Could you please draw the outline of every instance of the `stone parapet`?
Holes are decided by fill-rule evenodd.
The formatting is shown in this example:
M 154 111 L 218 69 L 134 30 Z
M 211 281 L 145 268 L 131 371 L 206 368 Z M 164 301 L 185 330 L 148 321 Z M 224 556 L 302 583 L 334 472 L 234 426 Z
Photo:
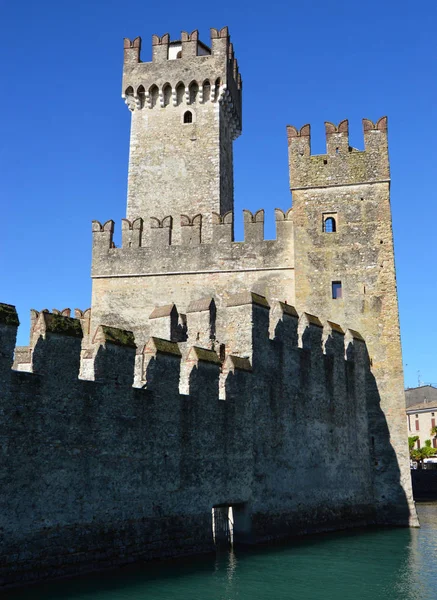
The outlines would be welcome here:
M 367 416 L 370 402 L 373 414 L 377 409 L 373 391 L 368 389 L 372 371 L 364 342 L 357 332 L 344 330 L 333 321 L 323 322 L 306 313 L 300 314 L 285 302 L 270 304 L 260 295 L 249 291 L 229 298 L 229 306 L 218 309 L 217 332 L 226 347 L 205 347 L 153 337 L 136 351 L 132 333 L 101 324 L 94 333 L 95 349 L 88 358 L 94 364 L 94 382 L 78 379 L 82 320 L 41 310 L 34 325 L 33 373 L 11 370 L 18 319 L 14 307 L 0 304 L 0 401 L 4 449 L 0 472 L 3 484 L 0 553 L 0 586 L 33 581 L 49 572 L 51 576 L 77 573 L 99 562 L 100 568 L 140 558 L 165 557 L 212 549 L 211 506 L 237 504 L 244 512 L 251 541 L 279 538 L 307 529 L 314 531 L 379 522 L 372 485 L 382 452 L 391 447 L 387 431 L 373 429 Z M 213 315 L 211 297 L 191 303 L 189 315 Z M 409 510 L 407 501 L 396 509 L 397 524 L 408 524 Z M 350 460 L 351 436 L 367 449 Z M 169 316 L 175 308 L 156 308 L 152 320 Z M 141 358 L 141 389 L 131 386 Z M 179 394 L 181 371 L 185 370 L 187 394 Z M 229 323 L 235 321 L 244 344 L 229 330 Z M 323 454 L 311 441 L 316 436 L 324 441 Z M 399 496 L 400 482 L 392 481 L 393 495 Z M 301 483 L 311 481 L 311 494 Z
M 329 122 L 325 122 L 327 153 L 320 155 L 311 155 L 311 140 L 310 125 L 305 125 L 299 130 L 292 125 L 287 126 L 289 156 L 290 188 L 294 190 L 341 185 L 349 185 L 373 182 L 389 182 L 390 176 L 388 154 L 387 127 L 387 117 L 382 117 L 375 124 L 367 119 L 363 119 L 364 141 L 365 151 L 358 150 L 349 145 L 348 129 L 348 121 L 344 120 L 337 126 Z

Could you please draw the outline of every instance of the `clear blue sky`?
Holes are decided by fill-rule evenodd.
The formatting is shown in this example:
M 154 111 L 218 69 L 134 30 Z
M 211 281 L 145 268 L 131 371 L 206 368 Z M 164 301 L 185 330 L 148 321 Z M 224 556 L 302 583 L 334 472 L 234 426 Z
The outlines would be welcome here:
M 201 38 L 208 44 L 210 27 L 229 26 L 244 83 L 244 133 L 235 143 L 236 208 L 238 220 L 243 207 L 254 210 L 264 207 L 269 214 L 267 233 L 273 237 L 273 207 L 290 207 L 285 124 L 312 124 L 314 153 L 324 152 L 324 121 L 350 120 L 351 144 L 362 149 L 361 119 L 388 115 L 392 184 L 392 205 L 406 385 L 417 386 L 418 370 L 422 381 L 437 383 L 436 252 L 437 203 L 435 185 L 437 133 L 436 118 L 436 40 L 437 2 L 430 0 L 415 2 L 400 0 L 371 1 L 244 2 L 240 0 L 202 3 L 93 0 L 51 0 L 15 2 L 0 0 L 1 160 L 0 193 L 2 207 L 0 300 L 17 306 L 21 321 L 19 344 L 28 344 L 29 309 L 76 307 L 84 309 L 90 306 L 91 219 L 114 219 L 119 233 L 125 210 L 130 113 L 120 97 L 123 47 L 123 37 L 143 36 L 143 61 L 150 58 L 152 32 L 178 39 L 182 30 L 200 29 Z

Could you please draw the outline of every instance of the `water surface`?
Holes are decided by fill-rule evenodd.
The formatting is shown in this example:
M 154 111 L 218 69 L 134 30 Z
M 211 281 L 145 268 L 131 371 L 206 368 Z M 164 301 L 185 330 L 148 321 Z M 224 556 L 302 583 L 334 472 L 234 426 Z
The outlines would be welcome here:
M 148 563 L 104 573 L 29 587 L 23 590 L 5 593 L 2 597 L 14 600 L 275 600 L 437 600 L 437 503 L 417 505 L 422 529 L 359 530 L 311 537 L 279 546 L 273 546 L 186 559 Z

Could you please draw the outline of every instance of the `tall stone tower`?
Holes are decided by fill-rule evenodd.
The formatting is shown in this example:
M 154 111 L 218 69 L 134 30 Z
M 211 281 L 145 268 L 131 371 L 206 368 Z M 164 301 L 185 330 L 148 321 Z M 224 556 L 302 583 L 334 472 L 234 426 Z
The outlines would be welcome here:
M 181 41 L 170 41 L 168 35 L 152 37 L 152 62 L 140 62 L 141 38 L 124 42 L 123 95 L 132 115 L 128 185 L 127 218 L 122 221 L 122 238 L 120 248 L 113 243 L 114 221 L 93 222 L 92 299 L 91 321 L 88 330 L 92 336 L 100 323 L 133 331 L 138 346 L 144 345 L 156 330 L 155 314 L 168 310 L 176 319 L 172 304 L 177 307 L 180 322 L 172 330 L 172 341 L 180 341 L 188 314 L 199 302 L 209 306 L 207 300 L 213 298 L 218 308 L 226 305 L 230 296 L 248 290 L 293 304 L 294 265 L 291 212 L 276 211 L 277 240 L 264 240 L 264 210 L 244 211 L 244 242 L 235 242 L 233 236 L 233 141 L 241 132 L 241 79 L 227 27 L 220 30 L 212 29 L 210 48 L 198 40 L 198 32 L 182 32 Z
M 398 515 L 392 509 L 397 505 L 400 514 L 408 514 L 407 507 L 412 505 L 406 426 L 403 375 L 390 203 L 390 179 L 387 138 L 387 120 L 384 116 L 375 124 L 368 119 L 363 120 L 365 151 L 360 151 L 349 146 L 347 120 L 337 125 L 326 123 L 327 154 L 312 156 L 310 148 L 310 125 L 300 128 L 288 127 L 290 185 L 293 197 L 293 208 L 295 263 L 295 300 L 297 309 L 308 311 L 341 324 L 351 323 L 365 338 L 372 367 L 369 381 L 368 410 L 374 473 L 374 484 L 379 518 L 385 522 L 397 522 Z M 406 497 L 394 498 L 393 494 L 399 492 L 400 480 Z M 391 444 L 387 446 L 387 429 Z
M 171 41 L 168 34 L 152 37 L 152 62 L 140 62 L 141 38 L 125 41 L 122 93 L 132 113 L 128 187 L 127 220 L 132 221 L 141 216 L 147 224 L 154 218 L 157 227 L 163 226 L 176 244 L 180 241 L 180 218 L 203 220 L 202 235 L 207 241 L 211 236 L 211 212 L 222 215 L 233 209 L 233 141 L 241 132 L 241 94 L 242 84 L 227 27 L 220 30 L 211 29 L 211 47 L 198 40 L 198 31 L 182 32 L 181 40 Z

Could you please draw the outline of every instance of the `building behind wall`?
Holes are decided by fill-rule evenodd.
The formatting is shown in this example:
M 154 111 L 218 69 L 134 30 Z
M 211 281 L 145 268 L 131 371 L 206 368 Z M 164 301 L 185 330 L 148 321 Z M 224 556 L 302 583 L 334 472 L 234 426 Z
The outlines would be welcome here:
M 9 402 L 41 396 L 46 408 L 32 443 L 44 443 L 43 431 L 65 441 L 60 448 L 51 442 L 53 458 L 39 464 L 47 488 L 34 483 L 34 508 L 39 520 L 16 526 L 12 516 L 21 481 L 28 475 L 20 461 L 12 458 L 3 521 L 14 541 L 3 554 L 5 565 L 21 543 L 35 539 L 35 554 L 15 572 L 32 579 L 38 559 L 49 569 L 62 572 L 55 543 L 41 524 L 64 530 L 66 545 L 60 548 L 65 572 L 102 563 L 209 550 L 212 543 L 211 510 L 224 515 L 233 507 L 235 540 L 257 542 L 299 533 L 368 524 L 417 524 L 411 493 L 390 204 L 387 119 L 363 120 L 364 151 L 351 148 L 348 139 L 348 122 L 326 123 L 327 154 L 311 156 L 310 126 L 287 127 L 292 209 L 275 211 L 276 240 L 264 240 L 264 210 L 244 211 L 244 242 L 234 242 L 233 143 L 242 130 L 242 81 L 227 28 L 212 30 L 210 47 L 199 40 L 197 30 L 172 42 L 168 35 L 152 37 L 152 62 L 141 62 L 141 39 L 125 40 L 122 94 L 132 115 L 127 210 L 121 225 L 122 247 L 113 245 L 114 221 L 93 221 L 92 308 L 82 311 L 33 312 L 29 347 L 15 349 L 14 372 L 8 368 L 17 316 L 11 307 L 4 309 L 5 352 L 4 389 Z M 26 448 L 26 428 L 15 424 L 14 443 Z M 65 387 L 53 383 L 60 363 L 65 371 Z M 68 551 L 79 539 L 88 541 L 73 558 Z M 312 448 L 315 435 L 323 442 L 323 457 Z M 354 468 L 350 462 L 350 446 L 360 449 Z M 29 401 L 30 417 L 37 408 Z
M 431 439 L 432 447 L 437 448 L 437 435 L 430 432 L 436 426 L 437 418 L 437 388 L 431 385 L 426 385 L 413 388 L 407 388 L 405 391 L 408 432 L 408 436 L 418 436 L 419 438 L 416 443 L 417 448 L 424 446 L 425 440 Z

